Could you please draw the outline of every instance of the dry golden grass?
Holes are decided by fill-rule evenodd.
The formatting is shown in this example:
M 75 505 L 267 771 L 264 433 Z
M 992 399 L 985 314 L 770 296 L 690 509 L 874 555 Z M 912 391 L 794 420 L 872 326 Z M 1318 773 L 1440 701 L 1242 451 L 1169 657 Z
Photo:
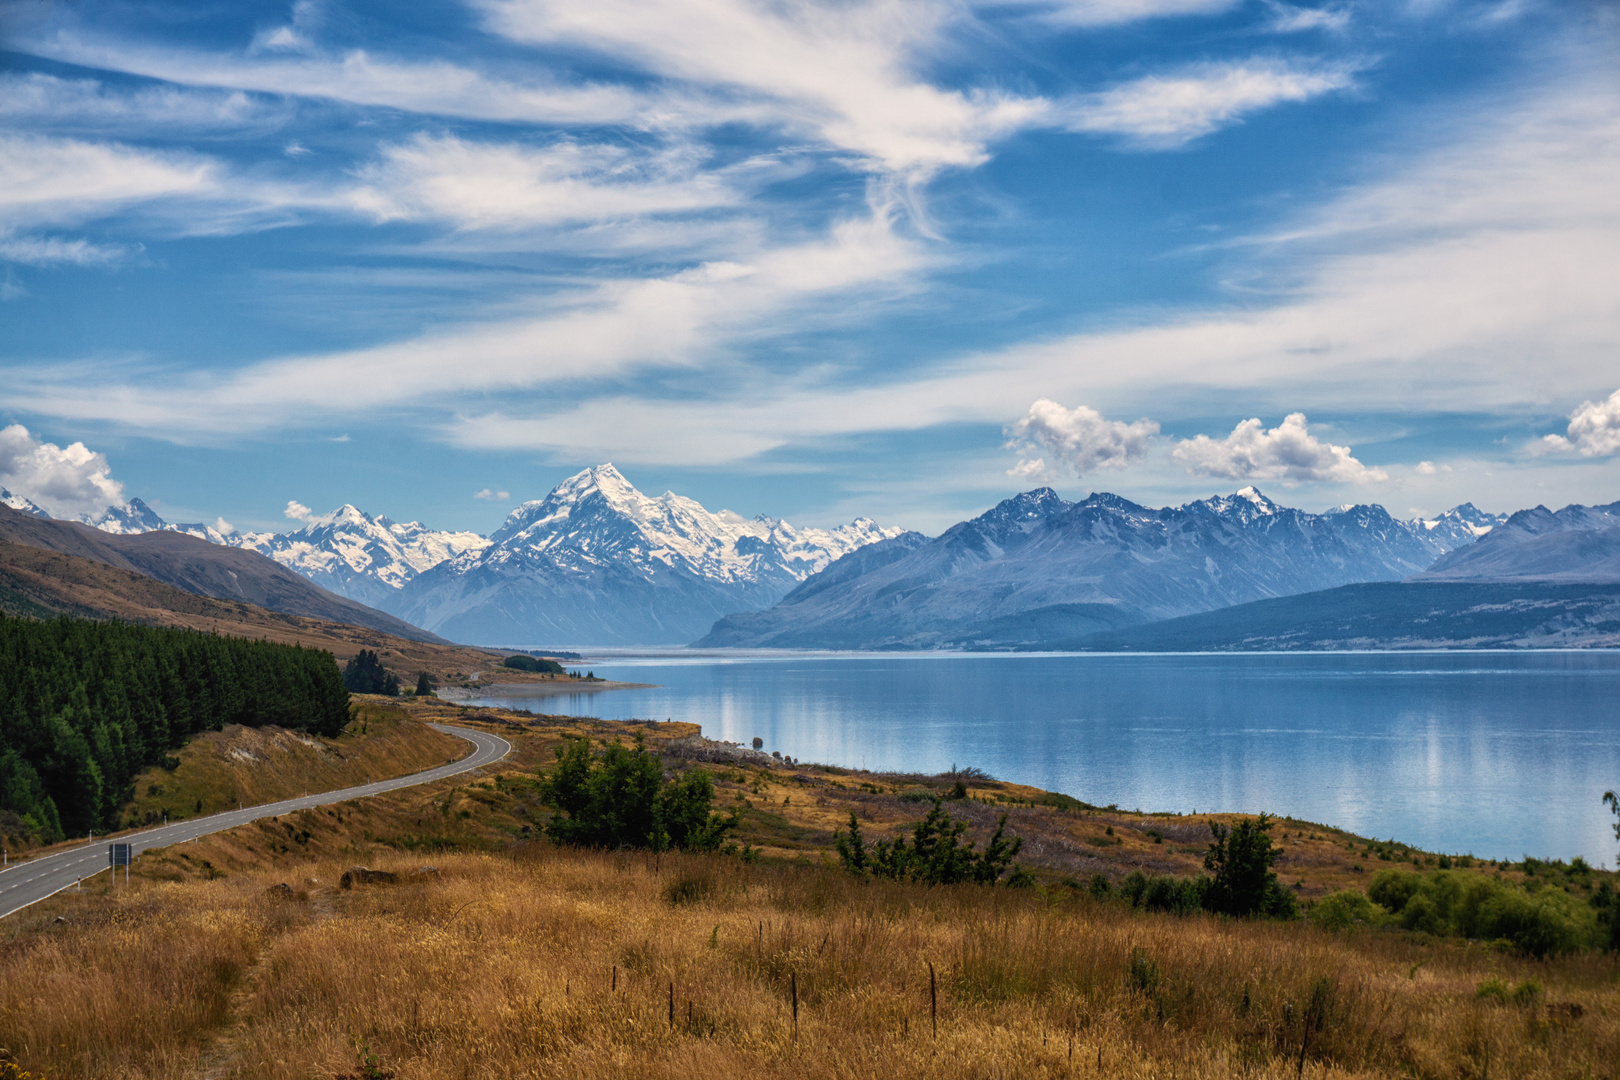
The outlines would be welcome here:
M 52 1077 L 327 1077 L 361 1075 L 357 1046 L 398 1079 L 455 1077 L 929 1077 L 1339 1077 L 1612 1077 L 1620 1060 L 1620 989 L 1613 957 L 1532 962 L 1484 949 L 1375 932 L 1340 937 L 1305 926 L 1140 915 L 1059 892 L 860 883 L 824 867 L 744 866 L 722 857 L 585 854 L 534 843 L 502 854 L 436 857 L 437 877 L 346 892 L 306 881 L 334 882 L 342 862 L 304 862 L 203 883 L 140 885 L 128 895 L 64 897 L 54 904 L 70 921 L 17 929 L 0 950 L 0 1040 L 26 1069 Z M 1541 986 L 1521 1005 L 1477 998 L 1486 979 Z M 932 1032 L 928 963 L 937 972 L 938 1034 Z M 285 879 L 298 885 L 294 899 L 275 900 L 265 888 Z M 376 865 L 405 872 L 416 862 L 395 857 Z
M 124 819 L 136 824 L 167 813 L 173 819 L 200 813 L 213 813 L 240 805 L 250 806 L 314 792 L 337 789 L 424 770 L 463 756 L 470 750 L 466 741 L 431 729 L 399 709 L 367 700 L 341 737 L 329 738 L 275 728 L 252 729 L 236 725 L 198 736 L 175 754 L 181 764 L 172 771 L 161 768 L 148 769 L 135 780 L 135 800 L 125 809 Z
M 263 822 L 141 857 L 131 891 L 99 880 L 83 893 L 64 893 L 0 923 L 0 1042 L 27 1071 L 54 1078 L 330 1078 L 390 1075 L 397 1077 L 882 1077 L 1398 1077 L 1614 1077 L 1620 1064 L 1620 960 L 1595 954 L 1535 962 L 1487 947 L 1368 929 L 1335 935 L 1312 926 L 1153 915 L 1095 901 L 1060 883 L 1083 857 L 1117 875 L 1130 866 L 1192 870 L 1203 820 L 1032 805 L 1043 793 L 982 780 L 951 811 L 978 819 L 1009 810 L 1046 885 L 1028 890 L 923 887 L 854 881 L 828 865 L 829 832 L 852 808 L 882 836 L 922 812 L 898 794 L 941 778 L 876 776 L 800 766 L 715 766 L 723 801 L 743 809 L 745 833 L 778 857 L 756 866 L 721 857 L 574 852 L 533 840 L 544 812 L 534 800 L 533 770 L 564 737 L 643 734 L 678 767 L 696 732 L 691 725 L 618 725 L 577 718 L 509 718 L 424 700 L 396 706 L 411 717 L 490 725 L 515 744 L 511 758 L 471 776 Z M 1383 864 L 1337 830 L 1285 822 L 1290 860 L 1310 858 L 1324 879 Z M 332 887 L 351 863 L 405 872 L 427 861 L 440 874 L 349 891 Z M 930 1014 L 929 963 L 936 974 L 938 1034 Z M 1093 848 L 1111 825 L 1120 843 Z M 1479 995 L 1493 979 L 1507 995 Z M 266 892 L 285 881 L 291 899 Z

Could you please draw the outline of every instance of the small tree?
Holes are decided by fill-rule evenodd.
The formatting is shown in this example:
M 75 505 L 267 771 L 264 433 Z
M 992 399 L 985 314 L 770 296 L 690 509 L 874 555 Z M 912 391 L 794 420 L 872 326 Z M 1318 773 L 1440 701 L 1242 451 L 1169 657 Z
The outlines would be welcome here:
M 415 691 L 416 696 L 420 697 L 433 696 L 434 692 L 432 677 L 427 671 L 420 672 Z
M 846 871 L 857 877 L 865 877 L 869 870 L 869 860 L 859 822 L 855 812 L 851 810 L 849 814 L 849 822 L 847 834 L 843 829 L 836 830 L 833 837 L 835 848 Z
M 1229 829 L 1214 821 L 1209 822 L 1213 839 L 1203 865 L 1214 875 L 1204 896 L 1204 906 L 1214 912 L 1238 916 L 1264 914 L 1291 918 L 1298 910 L 1293 896 L 1282 887 L 1271 869 L 1280 852 L 1272 847 L 1269 833 L 1271 822 L 1268 815 L 1262 813 L 1258 819 L 1246 820 Z
M 712 813 L 713 782 L 706 770 L 696 769 L 665 783 L 661 762 L 638 735 L 632 749 L 614 741 L 596 757 L 587 739 L 572 740 L 556 750 L 557 766 L 542 779 L 541 798 L 555 809 L 547 830 L 558 842 L 608 848 L 628 847 L 661 849 L 672 846 L 690 850 L 714 850 L 737 819 Z

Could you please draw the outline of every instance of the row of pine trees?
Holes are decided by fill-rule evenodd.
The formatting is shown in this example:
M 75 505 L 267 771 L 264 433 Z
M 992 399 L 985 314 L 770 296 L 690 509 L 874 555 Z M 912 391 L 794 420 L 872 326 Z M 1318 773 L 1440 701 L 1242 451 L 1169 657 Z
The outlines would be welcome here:
M 141 769 L 160 764 L 193 734 L 230 724 L 275 725 L 327 735 L 339 734 L 349 720 L 349 695 L 333 656 L 328 652 L 193 631 L 67 618 L 39 621 L 0 616 L 0 812 L 20 817 L 22 829 L 46 840 L 113 827 Z

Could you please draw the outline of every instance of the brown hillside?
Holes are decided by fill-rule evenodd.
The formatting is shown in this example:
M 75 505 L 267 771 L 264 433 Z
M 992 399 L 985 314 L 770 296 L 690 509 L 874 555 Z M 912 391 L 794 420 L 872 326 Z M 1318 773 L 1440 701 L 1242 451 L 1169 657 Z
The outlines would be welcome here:
M 0 539 L 0 612 L 31 617 L 70 616 L 113 619 L 158 626 L 174 626 L 325 649 L 343 662 L 365 648 L 377 650 L 385 665 L 405 677 L 425 669 L 444 681 L 457 681 L 499 662 L 499 656 L 483 650 L 449 644 L 414 641 L 367 627 L 273 611 L 249 603 L 196 595 L 129 569 L 94 560 Z
M 222 546 L 176 532 L 151 532 L 126 536 L 108 534 L 78 523 L 43 518 L 0 506 L 0 539 L 97 562 L 113 567 L 136 572 L 185 591 L 229 602 L 240 601 L 285 614 L 367 627 L 398 637 L 444 644 L 444 640 L 400 619 L 328 591 L 258 552 Z

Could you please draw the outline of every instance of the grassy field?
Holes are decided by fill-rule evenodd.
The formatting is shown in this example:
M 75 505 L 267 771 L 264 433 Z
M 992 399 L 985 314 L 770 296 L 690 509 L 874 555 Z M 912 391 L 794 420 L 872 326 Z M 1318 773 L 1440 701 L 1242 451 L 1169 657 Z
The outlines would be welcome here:
M 1114 880 L 1132 869 L 1194 871 L 1208 830 L 1202 819 L 1128 814 L 974 777 L 950 809 L 976 825 L 1008 813 L 1041 883 L 1025 890 L 857 882 L 831 865 L 830 832 L 853 808 L 876 838 L 921 815 L 920 791 L 949 792 L 958 777 L 883 776 L 777 763 L 714 763 L 721 804 L 740 811 L 740 837 L 763 857 L 575 852 L 537 838 L 544 814 L 533 773 L 565 736 L 642 733 L 674 769 L 714 752 L 689 724 L 612 725 L 576 719 L 470 713 L 425 701 L 389 706 L 398 725 L 431 716 L 490 726 L 515 743 L 513 758 L 478 775 L 264 822 L 142 857 L 132 886 L 63 894 L 0 923 L 0 1043 L 24 1069 L 50 1077 L 583 1077 L 608 1076 L 932 1077 L 1614 1077 L 1620 1069 L 1620 960 L 1596 952 L 1535 961 L 1499 947 L 1397 931 L 1147 913 L 1072 886 L 1099 872 Z M 1305 901 L 1385 866 L 1432 871 L 1440 856 L 1288 821 L 1282 877 Z M 399 883 L 340 889 L 339 875 L 356 862 L 402 874 Z M 1469 872 L 1519 881 L 1525 869 L 1474 864 Z

